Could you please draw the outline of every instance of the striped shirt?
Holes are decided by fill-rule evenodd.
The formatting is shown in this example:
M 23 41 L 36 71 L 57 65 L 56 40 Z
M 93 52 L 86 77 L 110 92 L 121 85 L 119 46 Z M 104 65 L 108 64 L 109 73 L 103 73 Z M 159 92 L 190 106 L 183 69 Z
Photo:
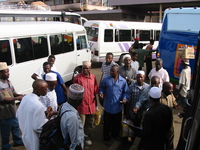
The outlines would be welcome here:
M 102 77 L 102 81 L 106 76 L 110 75 L 110 69 L 113 65 L 117 65 L 118 64 L 113 61 L 108 65 L 106 65 L 106 61 L 105 60 L 102 64 L 101 70 L 103 74 Z
M 74 79 L 74 83 L 77 83 L 83 86 L 84 88 L 84 93 L 82 102 L 78 107 L 77 109 L 80 114 L 94 114 L 96 110 L 96 94 L 98 94 L 98 86 L 97 81 L 95 75 L 91 74 L 90 73 L 89 77 L 86 76 L 82 73 L 78 74 Z

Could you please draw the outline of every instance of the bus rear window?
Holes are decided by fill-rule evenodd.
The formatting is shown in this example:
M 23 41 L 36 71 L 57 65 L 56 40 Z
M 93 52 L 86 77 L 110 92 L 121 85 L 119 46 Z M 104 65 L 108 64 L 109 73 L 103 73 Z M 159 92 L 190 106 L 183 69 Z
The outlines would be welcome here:
M 93 41 L 97 42 L 98 40 L 98 28 L 86 27 L 85 28 L 87 33 L 88 39 L 89 41 Z
M 190 32 L 194 32 L 198 33 L 199 32 L 200 22 L 199 17 L 200 19 L 200 14 L 167 14 L 167 16 L 166 16 L 168 20 L 167 21 L 168 25 L 167 23 L 167 31 L 177 31 Z
M 10 48 L 9 41 L 7 40 L 0 40 L 0 62 L 5 62 L 9 65 L 13 64 L 12 63 L 11 53 Z

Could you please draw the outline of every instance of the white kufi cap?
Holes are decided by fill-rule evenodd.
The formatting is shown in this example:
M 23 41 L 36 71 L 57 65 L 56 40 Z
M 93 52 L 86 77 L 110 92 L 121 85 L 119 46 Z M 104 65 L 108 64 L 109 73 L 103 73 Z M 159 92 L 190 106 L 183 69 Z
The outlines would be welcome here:
M 126 57 L 130 58 L 132 57 L 128 54 L 125 54 L 123 57 L 123 61 Z
M 70 85 L 69 89 L 69 93 L 68 97 L 71 99 L 76 100 L 82 99 L 83 97 L 84 91 L 84 87 L 76 83 L 71 85 Z
M 82 64 L 84 66 L 92 67 L 91 66 L 91 62 L 87 61 L 83 61 Z
M 149 96 L 155 99 L 159 99 L 161 96 L 161 89 L 157 87 L 152 87 L 149 92 Z
M 145 75 L 145 72 L 143 70 L 139 70 L 135 73 L 138 75 L 138 74 Z
M 54 73 L 47 73 L 46 76 L 45 80 L 48 81 L 57 81 L 57 75 Z

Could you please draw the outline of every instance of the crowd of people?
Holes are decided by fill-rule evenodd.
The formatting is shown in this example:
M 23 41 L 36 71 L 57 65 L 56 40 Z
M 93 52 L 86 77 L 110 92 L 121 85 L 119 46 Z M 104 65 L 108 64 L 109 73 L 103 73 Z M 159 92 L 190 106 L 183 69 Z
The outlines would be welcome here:
M 19 146 L 24 145 L 27 150 L 39 150 L 39 136 L 42 130 L 43 125 L 48 121 L 56 117 L 61 112 L 68 111 L 62 116 L 60 124 L 63 137 L 69 136 L 70 139 L 69 150 L 83 150 L 85 145 L 89 146 L 92 145 L 91 135 L 94 128 L 94 117 L 98 101 L 104 106 L 103 135 L 103 141 L 106 146 L 110 146 L 112 137 L 116 140 L 122 140 L 121 133 L 122 114 L 127 119 L 131 120 L 134 126 L 141 127 L 141 129 L 135 128 L 133 130 L 134 134 L 132 138 L 134 141 L 130 149 L 131 150 L 143 149 L 144 150 L 172 150 L 174 147 L 173 142 L 174 134 L 173 117 L 172 113 L 173 109 L 180 109 L 184 110 L 186 108 L 187 92 L 190 86 L 190 80 L 191 70 L 189 66 L 189 60 L 182 59 L 183 70 L 180 75 L 178 94 L 173 95 L 173 85 L 169 81 L 169 76 L 167 72 L 162 66 L 163 62 L 160 58 L 155 61 L 155 68 L 151 69 L 148 74 L 142 69 L 144 60 L 144 53 L 150 56 L 153 42 L 149 44 L 143 54 L 137 49 L 133 49 L 127 54 L 123 56 L 123 61 L 124 65 L 120 66 L 114 62 L 112 53 L 107 53 L 101 68 L 102 74 L 99 85 L 95 76 L 90 72 L 91 68 L 91 62 L 84 61 L 82 65 L 82 73 L 78 74 L 74 79 L 68 91 L 61 76 L 54 65 L 55 58 L 52 54 L 48 59 L 31 77 L 35 80 L 32 85 L 33 92 L 27 95 L 17 94 L 9 78 L 9 68 L 5 62 L 0 62 L 0 125 L 2 144 L 2 150 L 10 150 L 11 146 Z M 12 134 L 14 145 L 9 144 L 10 131 Z M 16 107 L 15 100 L 21 100 L 19 107 Z M 22 139 L 19 135 L 19 127 L 22 133 Z M 149 77 L 149 83 L 146 83 L 146 77 Z M 40 75 L 43 79 L 38 79 Z

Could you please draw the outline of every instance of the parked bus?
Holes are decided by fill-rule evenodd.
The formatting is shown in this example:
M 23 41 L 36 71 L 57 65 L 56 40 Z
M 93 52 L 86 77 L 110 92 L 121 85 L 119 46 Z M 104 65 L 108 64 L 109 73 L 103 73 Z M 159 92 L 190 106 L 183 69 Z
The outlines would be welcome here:
M 6 9 L 0 9 L 0 22 L 22 22 L 27 21 L 25 22 L 43 21 L 60 21 L 74 23 L 78 24 L 83 25 L 84 22 L 88 20 L 82 17 L 78 14 L 69 12 L 65 12 L 44 10 L 30 10 Z
M 92 20 L 90 21 L 86 21 L 84 24 L 85 29 L 86 27 L 89 43 L 91 48 L 92 54 L 92 61 L 97 62 L 102 62 L 105 60 L 105 56 L 107 52 L 112 52 L 114 55 L 114 61 L 118 61 L 119 58 L 122 53 L 127 53 L 130 47 L 134 42 L 134 39 L 139 39 L 140 43 L 146 44 L 149 43 L 150 39 L 156 40 L 153 48 L 156 49 L 158 45 L 158 43 L 161 27 L 161 23 L 156 23 L 136 22 L 114 21 L 100 21 Z
M 200 29 L 200 8 L 172 8 L 166 9 L 164 15 L 162 28 L 159 41 L 158 53 L 159 55 L 158 56 L 163 59 L 163 67 L 168 71 L 170 78 L 170 80 L 174 85 L 175 88 L 178 84 L 180 73 L 182 69 L 181 65 L 181 58 L 179 58 L 179 54 L 178 51 L 182 46 L 194 47 L 194 52 L 196 53 L 198 34 L 198 33 Z M 193 75 L 194 65 L 194 59 L 190 59 L 190 65 Z
M 31 76 L 47 59 L 48 55 L 55 55 L 56 59 L 55 66 L 65 82 L 69 81 L 77 74 L 81 72 L 82 66 L 82 61 L 91 61 L 91 53 L 89 47 L 85 28 L 83 26 L 70 23 L 56 22 L 2 22 L 0 25 L 0 62 L 6 62 L 8 63 L 11 75 L 10 78 L 17 92 L 25 94 L 32 92 L 32 84 L 33 80 Z

